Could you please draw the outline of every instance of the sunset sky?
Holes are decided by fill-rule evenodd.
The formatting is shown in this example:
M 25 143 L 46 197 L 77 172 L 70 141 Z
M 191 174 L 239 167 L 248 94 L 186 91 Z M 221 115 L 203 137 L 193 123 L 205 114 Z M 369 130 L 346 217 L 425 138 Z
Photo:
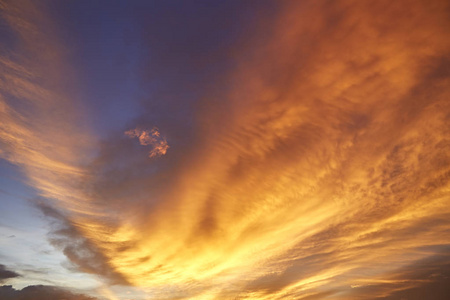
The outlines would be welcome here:
M 210 300 L 281 300 L 450 299 L 450 2 L 446 0 L 247 0 L 148 0 L 144 1 L 86 0 L 0 0 L 0 300 L 164 300 L 187 299 Z

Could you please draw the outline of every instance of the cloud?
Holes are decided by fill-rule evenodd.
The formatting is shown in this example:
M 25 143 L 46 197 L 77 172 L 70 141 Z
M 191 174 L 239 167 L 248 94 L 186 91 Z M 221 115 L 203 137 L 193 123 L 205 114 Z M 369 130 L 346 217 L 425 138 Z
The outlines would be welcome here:
M 127 282 L 108 267 L 107 260 L 83 234 L 80 225 L 86 217 L 94 215 L 98 217 L 102 214 L 90 199 L 86 189 L 82 188 L 89 176 L 82 165 L 88 160 L 92 137 L 86 129 L 77 102 L 72 93 L 71 81 L 73 74 L 65 55 L 67 50 L 61 43 L 55 26 L 51 21 L 45 6 L 28 1 L 0 1 L 1 16 L 5 26 L 4 30 L 17 42 L 7 44 L 12 47 L 0 52 L 0 117 L 2 121 L 0 125 L 0 157 L 20 167 L 27 178 L 27 184 L 35 188 L 38 195 L 34 203 L 52 220 L 54 229 L 51 233 L 51 242 L 62 251 L 73 263 L 72 267 L 87 273 L 101 274 L 113 282 Z
M 387 274 L 378 280 L 368 281 L 354 287 L 348 295 L 355 299 L 422 299 L 427 298 L 440 300 L 448 298 L 450 291 L 448 283 L 450 272 L 450 268 L 448 256 L 448 248 L 446 251 L 418 261 L 410 265 L 404 267 L 390 274 Z
M 5 285 L 0 287 L 0 298 L 6 300 L 45 300 L 49 299 L 60 300 L 95 300 L 96 298 L 91 297 L 84 295 L 71 292 L 57 287 L 49 286 L 38 285 L 32 286 L 28 286 L 20 290 L 16 290 L 11 286 Z
M 0 281 L 2 281 L 6 279 L 18 277 L 21 275 L 13 271 L 8 270 L 5 265 L 0 264 Z
M 74 192 L 74 183 L 81 181 L 84 175 L 81 166 L 82 160 L 88 156 L 88 146 L 91 140 L 89 134 L 82 129 L 81 118 L 77 113 L 76 103 L 68 97 L 70 88 L 62 79 L 71 77 L 71 72 L 64 59 L 64 47 L 59 43 L 55 29 L 43 11 L 42 7 L 30 1 L 1 1 L 1 16 L 5 26 L 4 30 L 15 40 L 10 47 L 0 53 L 0 92 L 0 114 L 2 121 L 0 127 L 0 135 L 1 157 L 21 167 L 28 180 L 28 184 L 36 188 L 42 196 L 57 202 L 64 202 L 69 206 L 74 203 L 73 199 L 84 197 L 78 192 Z
M 211 58 L 223 57 L 220 48 L 198 46 L 209 54 L 204 57 L 190 48 L 183 54 L 172 36 L 146 34 L 165 26 L 152 26 L 141 20 L 143 40 L 148 42 L 149 57 L 164 57 L 154 70 L 144 64 L 142 81 L 154 79 L 155 70 L 160 70 L 165 81 L 160 100 L 143 99 L 143 116 L 127 127 L 135 129 L 120 132 L 101 142 L 97 157 L 90 162 L 79 163 L 84 152 L 71 134 L 77 124 L 54 119 L 50 126 L 38 127 L 44 118 L 27 118 L 29 114 L 12 109 L 11 101 L 0 102 L 5 121 L 0 138 L 6 149 L 1 155 L 25 168 L 33 186 L 56 207 L 43 205 L 41 210 L 56 219 L 52 241 L 82 270 L 143 288 L 158 299 L 208 298 L 289 299 L 348 299 L 348 295 L 359 297 L 392 297 L 408 290 L 433 288 L 432 279 L 418 262 L 448 251 L 450 158 L 449 154 L 449 73 L 448 4 L 443 1 L 287 1 L 279 4 L 271 14 L 262 14 L 241 40 L 227 46 L 229 68 L 208 68 Z M 4 68 L 20 73 L 7 85 L 15 87 L 17 97 L 32 99 L 34 109 L 43 114 L 55 105 L 66 112 L 68 107 L 44 101 L 53 90 L 35 85 L 22 65 L 6 60 Z M 163 128 L 171 144 L 171 155 L 159 160 L 148 160 L 129 138 L 138 138 L 140 145 L 153 147 L 149 157 L 165 154 L 167 142 L 156 129 L 148 130 L 155 124 Z M 197 29 L 170 23 L 168 27 L 179 28 L 203 42 Z M 436 264 L 432 274 L 446 274 L 444 265 Z M 183 83 L 183 73 L 191 79 Z
M 116 272 L 109 263 L 107 258 L 101 252 L 93 243 L 83 236 L 79 229 L 62 213 L 54 208 L 42 202 L 36 204 L 37 206 L 48 219 L 52 221 L 51 226 L 52 229 L 48 235 L 50 243 L 57 249 L 61 249 L 64 254 L 72 263 L 69 267 L 74 271 L 100 275 L 112 284 L 128 284 L 127 280 L 121 274 Z
M 60 287 L 37 285 L 32 286 L 28 286 L 20 290 L 16 290 L 10 285 L 4 285 L 0 287 L 0 298 L 6 300 L 37 300 L 41 299 L 70 300 L 70 299 L 77 300 L 94 300 L 97 299 L 89 296 L 71 292 Z M 12 278 L 16 278 L 21 276 L 21 275 L 13 271 L 7 269 L 4 265 L 0 264 L 0 282 Z M 48 276 L 48 273 L 43 274 Z
M 444 20 L 442 3 L 430 5 L 417 0 L 413 4 L 363 3 L 341 1 L 335 2 L 286 2 L 275 19 L 260 21 L 261 29 L 237 51 L 235 68 L 228 73 L 227 86 L 219 86 L 219 92 L 207 90 L 201 82 L 193 85 L 197 91 L 204 91 L 191 120 L 198 133 L 180 156 L 177 166 L 158 165 L 146 176 L 127 177 L 134 172 L 142 172 L 137 163 L 131 168 L 119 168 L 100 179 L 111 188 L 119 184 L 126 199 L 135 190 L 148 191 L 148 201 L 143 197 L 126 209 L 133 218 L 123 229 L 123 237 L 134 239 L 137 244 L 115 256 L 120 267 L 136 285 L 163 289 L 169 281 L 185 293 L 202 291 L 205 297 L 224 293 L 264 299 L 310 296 L 339 292 L 342 285 L 349 286 L 348 278 L 359 278 L 374 268 L 382 274 L 430 254 L 417 253 L 417 247 L 435 243 L 448 227 L 444 195 L 448 180 L 448 159 L 441 141 L 448 138 L 444 129 L 448 110 L 445 100 L 448 92 L 444 86 L 448 76 L 443 69 L 448 48 L 440 22 Z M 146 264 L 129 263 L 130 269 L 119 263 L 134 256 L 145 260 Z M 143 183 L 163 181 L 166 189 L 145 188 Z M 126 152 L 118 151 L 111 154 L 119 162 Z M 127 176 L 112 176 L 125 169 Z M 170 149 L 177 154 L 177 144 Z
M 152 128 L 154 129 L 148 130 L 132 129 L 125 132 L 125 135 L 131 138 L 138 138 L 140 145 L 147 146 L 151 146 L 152 150 L 148 153 L 150 158 L 165 155 L 169 147 L 165 138 L 161 137 L 160 133 L 156 127 Z

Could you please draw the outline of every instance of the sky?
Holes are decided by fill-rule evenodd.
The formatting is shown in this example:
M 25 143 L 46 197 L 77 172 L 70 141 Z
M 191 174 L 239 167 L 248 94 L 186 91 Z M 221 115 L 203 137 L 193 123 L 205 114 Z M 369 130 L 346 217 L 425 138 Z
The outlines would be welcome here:
M 450 2 L 443 0 L 378 0 L 206 1 L 0 0 L 0 299 L 111 300 L 239 299 L 258 300 L 297 299 L 308 300 L 419 299 L 444 300 L 450 297 L 450 37 Z

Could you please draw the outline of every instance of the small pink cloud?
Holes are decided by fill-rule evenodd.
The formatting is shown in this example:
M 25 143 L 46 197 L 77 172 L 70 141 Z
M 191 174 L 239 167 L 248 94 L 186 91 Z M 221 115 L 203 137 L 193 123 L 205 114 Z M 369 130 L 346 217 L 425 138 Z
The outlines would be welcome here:
M 147 146 L 151 146 L 152 148 L 149 153 L 150 158 L 161 156 L 166 154 L 169 147 L 165 138 L 161 136 L 160 131 L 159 133 L 158 128 L 155 127 L 150 130 L 134 129 L 129 130 L 125 132 L 125 135 L 131 138 L 138 138 L 140 145 Z

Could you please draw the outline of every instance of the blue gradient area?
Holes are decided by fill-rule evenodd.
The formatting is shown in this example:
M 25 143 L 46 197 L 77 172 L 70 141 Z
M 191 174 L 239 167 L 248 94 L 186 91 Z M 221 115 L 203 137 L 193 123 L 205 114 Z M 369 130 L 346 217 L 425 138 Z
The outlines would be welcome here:
M 140 54 L 134 26 L 132 21 L 127 13 L 129 9 L 126 2 L 114 2 L 110 5 L 106 5 L 100 1 L 60 1 L 52 3 L 52 9 L 58 24 L 62 24 L 61 35 L 63 42 L 69 50 L 71 63 L 74 68 L 78 82 L 79 101 L 84 104 L 84 110 L 87 114 L 86 119 L 92 131 L 101 136 L 107 135 L 109 131 L 121 130 L 125 123 L 139 115 L 138 102 L 140 94 L 136 70 Z
M 17 166 L 11 164 L 4 160 L 0 160 L 0 196 L 1 200 L 0 221 L 0 226 L 6 226 L 18 228 L 25 228 L 29 229 L 35 227 L 38 223 L 40 228 L 43 224 L 43 221 L 37 217 L 36 211 L 30 207 L 30 204 L 29 200 L 35 196 L 35 191 L 30 187 L 24 184 L 25 180 L 24 176 L 20 172 Z
M 69 51 L 79 84 L 80 101 L 87 107 L 87 121 L 93 131 L 101 136 L 132 126 L 136 119 L 144 119 L 153 125 L 164 124 L 182 124 L 173 134 L 178 136 L 188 136 L 193 123 L 193 113 L 195 105 L 203 96 L 199 91 L 217 89 L 214 83 L 220 80 L 222 87 L 224 78 L 218 77 L 232 67 L 230 54 L 247 27 L 254 22 L 258 14 L 270 12 L 276 5 L 268 1 L 178 1 L 55 1 L 50 3 L 50 9 L 56 23 L 60 25 L 60 35 Z

